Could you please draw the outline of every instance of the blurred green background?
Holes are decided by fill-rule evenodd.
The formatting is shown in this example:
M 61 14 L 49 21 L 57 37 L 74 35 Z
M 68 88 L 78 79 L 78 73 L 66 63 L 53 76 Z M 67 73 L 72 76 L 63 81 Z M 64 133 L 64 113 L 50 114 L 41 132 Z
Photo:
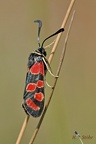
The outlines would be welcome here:
M 88 1 L 87 0 L 83 1 L 77 0 L 75 4 L 73 9 L 77 10 L 76 11 L 75 16 L 70 35 L 67 47 L 66 56 L 62 68 L 58 82 L 51 102 L 34 144 L 71 144 L 73 140 L 74 130 L 76 130 L 83 136 L 93 136 L 92 139 L 83 139 L 84 144 L 96 144 L 96 0 Z M 28 57 L 31 52 L 38 48 L 37 37 L 37 25 L 33 21 L 36 19 L 40 19 L 43 21 L 43 25 L 41 33 L 41 42 L 48 36 L 54 32 L 59 29 L 65 15 L 70 2 L 70 0 L 50 0 L 52 1 L 46 0 L 47 1 L 41 0 L 1 0 L 0 3 L 0 115 L 0 144 L 15 144 L 22 125 L 26 115 L 21 107 L 22 100 L 25 83 L 27 60 Z M 66 26 L 54 58 L 51 64 L 52 70 L 55 75 L 57 68 L 65 37 L 69 23 L 69 19 Z M 21 144 L 28 144 L 32 134 L 40 118 L 35 118 L 31 117 L 28 124 L 26 131 L 22 140 Z M 52 85 L 54 80 L 48 73 L 47 77 L 47 81 Z M 46 85 L 46 102 L 48 98 L 51 90 Z M 53 38 L 48 40 L 45 45 L 49 44 L 55 39 Z M 46 50 L 48 54 L 47 59 L 50 53 L 51 48 Z M 80 144 L 81 143 L 77 140 L 76 144 Z

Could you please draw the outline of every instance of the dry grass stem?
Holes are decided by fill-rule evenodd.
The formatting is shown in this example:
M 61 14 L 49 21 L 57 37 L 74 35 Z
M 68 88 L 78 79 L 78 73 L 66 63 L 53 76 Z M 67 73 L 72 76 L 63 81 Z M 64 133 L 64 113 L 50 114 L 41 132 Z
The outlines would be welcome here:
M 46 104 L 42 115 L 36 128 L 29 143 L 29 144 L 33 144 L 34 141 L 38 132 L 44 118 L 46 112 L 50 103 L 53 93 L 55 89 L 56 84 L 58 79 L 58 77 L 56 77 L 54 81 L 53 87 L 51 91 L 50 96 L 47 103 Z M 68 39 L 72 24 L 74 15 L 75 13 L 75 11 L 74 11 L 71 19 L 67 33 L 65 40 L 64 46 L 62 51 L 60 60 L 56 74 L 57 75 L 59 76 L 63 61 L 64 61 L 66 50 Z
M 21 140 L 25 130 L 30 116 L 28 114 L 25 118 L 25 119 L 20 132 L 18 138 L 16 142 L 16 144 L 20 144 Z
M 28 114 L 25 118 L 23 125 L 20 131 L 19 135 L 17 139 L 16 144 L 20 144 L 22 138 L 25 130 L 27 126 L 29 118 Z M 61 27 L 64 28 L 67 22 L 68 18 L 70 14 L 75 1 L 77 0 L 71 0 L 71 1 L 66 14 L 62 24 Z M 50 64 L 52 60 L 57 47 L 59 41 L 62 33 L 61 33 L 59 34 L 58 35 L 55 42 L 52 50 L 48 60 Z M 44 113 L 46 112 L 46 106 L 50 104 L 49 103 L 51 99 L 49 97 L 49 101 L 46 105 L 43 113 L 42 116 L 42 118 L 44 114 L 45 115 Z M 37 131 L 38 131 L 38 127 L 41 127 L 39 126 L 40 124 L 41 118 L 36 129 L 34 133 L 36 133 L 32 135 L 36 135 Z M 32 138 L 35 139 L 33 138 L 37 136 L 35 136 Z
M 71 0 L 70 4 L 67 11 L 62 24 L 61 27 L 62 28 L 64 28 L 66 24 L 70 14 L 73 6 L 76 0 Z M 52 60 L 55 52 L 58 44 L 61 36 L 63 34 L 61 33 L 59 34 L 58 35 L 55 42 L 50 55 L 48 60 L 49 62 L 50 64 Z

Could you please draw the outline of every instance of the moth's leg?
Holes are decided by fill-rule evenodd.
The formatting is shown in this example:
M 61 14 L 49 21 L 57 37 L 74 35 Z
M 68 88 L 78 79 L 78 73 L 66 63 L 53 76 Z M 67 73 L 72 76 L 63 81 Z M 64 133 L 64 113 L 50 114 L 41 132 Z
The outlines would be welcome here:
M 53 42 L 48 45 L 44 47 L 45 49 L 49 47 L 54 44 L 54 43 L 56 40 L 56 38 Z
M 44 57 L 43 60 L 47 68 L 47 69 L 52 76 L 56 78 L 57 78 L 59 77 L 53 74 L 49 63 L 48 62 L 46 58 L 46 61 Z
M 49 88 L 53 88 L 53 86 L 49 85 L 49 84 L 46 80 L 46 84 Z
M 53 88 L 54 87 L 50 85 L 46 80 L 46 77 L 44 80 L 46 84 L 49 88 Z

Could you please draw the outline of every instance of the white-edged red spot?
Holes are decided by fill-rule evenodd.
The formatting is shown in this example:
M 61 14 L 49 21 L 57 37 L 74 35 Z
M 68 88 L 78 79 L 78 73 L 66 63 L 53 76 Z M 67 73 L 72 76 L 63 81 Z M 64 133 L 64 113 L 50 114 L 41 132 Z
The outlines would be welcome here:
M 39 80 L 37 82 L 37 87 L 40 88 L 44 87 L 44 82 L 45 81 Z
M 34 83 L 29 83 L 26 88 L 27 93 L 28 92 L 31 92 L 35 90 L 36 88 L 36 84 Z
M 41 108 L 37 106 L 31 99 L 27 99 L 26 102 L 29 107 L 36 111 L 40 109 Z
M 35 74 L 34 75 L 41 73 L 40 74 L 44 75 L 44 66 L 43 62 L 38 63 L 37 61 L 30 69 L 31 74 Z
M 40 102 L 44 99 L 43 93 L 39 92 L 41 93 L 35 93 L 34 98 L 35 99 Z

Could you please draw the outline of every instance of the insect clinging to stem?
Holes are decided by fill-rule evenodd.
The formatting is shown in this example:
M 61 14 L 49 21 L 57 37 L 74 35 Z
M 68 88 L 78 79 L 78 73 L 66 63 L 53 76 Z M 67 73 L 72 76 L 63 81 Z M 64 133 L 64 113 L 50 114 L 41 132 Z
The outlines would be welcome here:
M 37 49 L 29 55 L 27 67 L 28 67 L 28 70 L 26 76 L 25 88 L 24 90 L 23 101 L 22 106 L 27 114 L 30 115 L 32 115 L 34 117 L 39 117 L 41 114 L 43 110 L 44 106 L 45 97 L 44 90 L 44 79 L 47 69 L 50 73 L 50 74 L 54 76 L 51 71 L 50 66 L 47 59 L 46 58 L 47 53 L 43 47 L 44 44 L 46 40 L 64 31 L 63 27 L 56 32 L 49 36 L 43 41 L 41 45 L 40 44 L 40 32 L 42 25 L 42 21 L 40 20 L 33 21 L 38 23 L 38 42 L 39 48 Z

